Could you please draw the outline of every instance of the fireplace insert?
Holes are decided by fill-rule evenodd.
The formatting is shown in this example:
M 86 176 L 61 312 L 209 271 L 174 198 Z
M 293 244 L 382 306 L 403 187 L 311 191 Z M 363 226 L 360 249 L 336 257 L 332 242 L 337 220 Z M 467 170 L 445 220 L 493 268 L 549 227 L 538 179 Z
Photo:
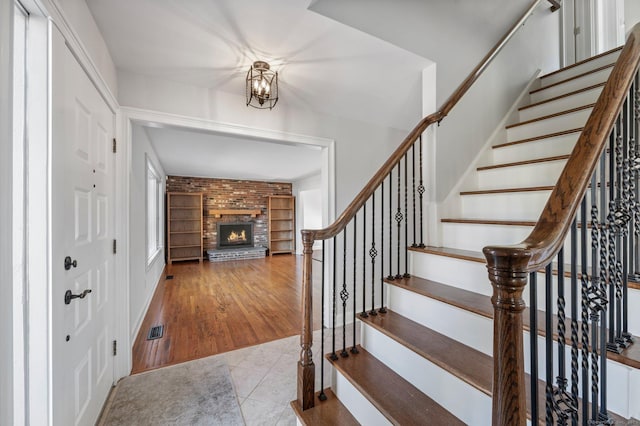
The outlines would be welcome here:
M 243 223 L 217 223 L 217 249 L 243 248 L 252 247 L 254 246 L 253 235 L 253 223 L 249 222 Z

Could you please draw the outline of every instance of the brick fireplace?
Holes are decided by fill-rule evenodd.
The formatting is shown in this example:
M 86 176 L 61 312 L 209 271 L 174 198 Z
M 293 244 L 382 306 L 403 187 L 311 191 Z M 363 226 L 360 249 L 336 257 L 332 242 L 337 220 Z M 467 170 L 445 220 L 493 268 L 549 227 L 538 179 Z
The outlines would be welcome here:
M 257 253 L 249 253 L 250 247 L 245 248 L 249 252 L 241 257 L 234 257 L 232 251 L 237 248 L 218 249 L 219 224 L 242 224 L 250 223 L 254 226 L 252 231 L 254 248 L 260 250 L 264 253 L 268 244 L 268 219 L 267 214 L 268 196 L 277 195 L 292 195 L 292 184 L 284 182 L 270 182 L 243 180 L 219 179 L 175 176 L 167 176 L 167 191 L 188 192 L 201 192 L 203 196 L 203 225 L 204 247 L 205 252 L 211 250 L 225 251 L 223 260 L 228 260 L 240 258 L 255 258 Z M 260 214 L 254 216 L 244 214 L 209 215 L 209 210 L 259 210 Z

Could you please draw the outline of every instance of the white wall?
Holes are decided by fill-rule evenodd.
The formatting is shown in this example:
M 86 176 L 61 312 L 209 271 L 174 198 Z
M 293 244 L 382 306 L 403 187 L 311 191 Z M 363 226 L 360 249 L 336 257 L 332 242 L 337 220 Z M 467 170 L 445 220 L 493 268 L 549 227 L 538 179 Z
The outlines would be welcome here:
M 560 14 L 550 12 L 546 6 L 537 10 L 490 66 L 437 130 L 437 145 L 436 162 L 438 166 L 436 198 L 439 202 L 446 197 L 465 172 L 470 162 L 474 159 L 536 71 L 549 72 L 559 67 L 560 53 L 559 47 L 560 35 Z M 438 75 L 443 71 L 438 64 Z
M 624 0 L 624 15 L 625 31 L 628 32 L 632 28 L 634 24 L 640 21 L 640 0 Z
M 62 11 L 66 20 L 84 48 L 89 55 L 101 77 L 106 83 L 113 94 L 117 94 L 117 79 L 116 68 L 113 62 L 106 44 L 88 7 L 85 0 L 53 0 L 53 3 L 57 5 Z
M 292 192 L 296 199 L 296 254 L 303 254 L 303 247 L 300 230 L 305 229 L 319 229 L 323 227 L 322 210 L 321 175 L 317 174 L 293 182 L 292 187 Z M 321 242 L 317 240 L 315 248 L 321 247 Z
M 258 128 L 333 139 L 336 141 L 336 213 L 340 213 L 363 187 L 393 150 L 404 138 L 408 132 L 404 131 L 316 113 L 312 111 L 288 108 L 286 101 L 286 92 L 282 90 L 282 98 L 273 110 L 262 110 L 246 107 L 244 96 L 220 92 L 215 92 L 204 88 L 118 71 L 118 80 L 121 105 L 165 112 Z
M 0 283 L 0 340 L 3 346 L 0 352 L 0 415 L 0 424 L 7 425 L 13 424 L 13 332 L 13 317 L 12 266 L 13 262 L 12 251 L 12 189 L 12 144 L 8 141 L 12 141 L 12 84 L 13 0 L 0 0 L 0 140 L 4 141 L 0 145 L 0 236 Z
M 163 194 L 165 189 L 166 175 L 143 128 L 135 124 L 132 128 L 132 142 L 130 180 L 130 278 L 130 341 L 132 346 L 133 344 L 147 309 L 162 273 L 165 265 L 164 249 L 147 268 L 146 237 L 147 222 L 146 215 L 146 161 L 147 157 L 161 175 L 163 185 Z M 164 214 L 160 215 L 164 218 Z

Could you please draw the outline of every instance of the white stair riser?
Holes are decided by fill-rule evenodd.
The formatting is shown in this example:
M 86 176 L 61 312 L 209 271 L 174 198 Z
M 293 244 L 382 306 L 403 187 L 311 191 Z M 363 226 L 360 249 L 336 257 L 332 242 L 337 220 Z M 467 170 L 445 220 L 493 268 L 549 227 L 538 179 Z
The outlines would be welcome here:
M 335 373 L 334 380 L 332 388 L 335 394 L 340 401 L 356 419 L 360 424 L 382 426 L 391 425 L 392 423 L 388 421 L 382 413 L 364 396 L 353 386 L 353 384 L 337 370 L 333 369 Z
M 492 355 L 493 331 L 493 321 L 485 317 L 480 316 L 439 301 L 396 287 L 394 291 L 390 289 L 389 307 L 395 312 L 464 344 L 489 355 Z M 609 384 L 609 409 L 614 412 L 626 417 L 629 412 L 629 401 L 627 395 L 627 390 L 631 379 L 630 368 L 610 360 L 607 363 L 609 382 L 617 384 L 613 387 Z M 544 336 L 538 336 L 538 377 L 544 380 L 546 376 L 545 366 L 545 340 Z M 530 332 L 523 332 L 525 363 L 525 372 L 530 373 Z M 375 354 L 377 350 L 384 350 L 394 353 L 390 346 L 405 347 L 386 337 L 385 345 L 386 349 L 373 348 L 371 344 L 366 349 Z M 570 346 L 566 345 L 565 354 L 565 366 L 571 366 Z M 557 376 L 557 344 L 554 338 L 554 377 Z M 411 372 L 416 371 L 415 363 L 409 363 L 408 367 Z M 363 345 L 366 340 L 365 328 L 363 328 Z M 401 372 L 396 371 L 406 379 L 411 379 Z M 567 328 L 566 335 L 570 336 L 571 330 Z M 403 363 L 407 358 L 402 357 L 399 362 Z
M 463 343 L 489 355 L 492 354 L 493 339 L 486 336 L 492 336 L 493 323 L 491 319 L 415 293 L 392 285 L 389 289 L 389 298 L 388 305 L 391 310 L 416 322 Z
M 487 276 L 487 271 L 485 263 L 459 259 L 450 257 L 410 251 L 412 268 L 411 274 L 418 277 L 431 280 L 489 296 L 492 294 L 492 288 Z
M 546 88 L 546 89 L 531 93 L 530 98 L 531 103 L 536 103 L 569 93 L 578 90 L 597 84 L 601 83 L 606 81 L 611 72 L 612 68 L 611 67 L 603 70 L 588 74 L 588 75 L 567 81 L 567 82 Z
M 514 166 L 482 170 L 478 171 L 478 189 L 499 189 L 507 187 L 511 188 L 520 187 L 549 186 L 555 185 L 567 161 L 565 160 L 550 161 Z
M 554 137 L 492 149 L 493 164 L 502 164 L 511 162 L 524 161 L 534 158 L 542 158 L 554 156 L 570 154 L 574 147 L 579 137 L 579 133 L 571 133 L 571 134 Z
M 490 245 L 508 245 L 520 243 L 528 236 L 533 227 L 528 226 L 483 225 L 475 224 L 443 223 L 443 246 L 446 247 L 466 250 L 481 251 L 483 247 Z
M 481 252 L 485 246 L 508 245 L 517 244 L 523 241 L 529 234 L 533 228 L 533 226 L 483 224 L 465 223 L 442 223 L 443 229 L 443 246 L 451 248 Z M 569 263 L 569 258 L 571 251 L 570 236 L 567 236 L 564 246 L 565 259 L 565 263 Z M 587 236 L 587 265 L 591 265 L 591 236 L 589 232 Z M 580 259 L 580 252 L 578 248 L 577 258 Z
M 486 394 L 434 364 L 402 345 L 371 327 L 363 324 L 362 335 L 363 347 L 397 373 L 454 415 L 467 424 L 480 425 L 489 425 L 491 421 L 491 398 Z
M 574 112 L 568 113 L 542 120 L 516 126 L 507 129 L 507 140 L 510 142 L 539 136 L 551 133 L 563 131 L 570 129 L 579 128 L 584 126 L 591 112 L 592 108 L 588 108 Z
M 517 218 L 528 220 L 537 220 L 543 208 L 549 197 L 550 191 L 533 191 L 529 192 L 509 193 L 492 194 L 466 195 L 461 196 L 462 217 L 467 217 L 504 220 L 508 219 Z
M 606 65 L 615 63 L 620 53 L 619 50 L 597 58 L 593 59 L 585 63 L 567 69 L 540 79 L 542 88 L 552 84 L 565 80 Z
M 563 111 L 595 103 L 602 90 L 602 87 L 597 87 L 587 91 L 576 93 L 576 94 L 527 108 L 519 111 L 519 116 L 521 121 L 525 121 L 556 113 L 559 111 Z

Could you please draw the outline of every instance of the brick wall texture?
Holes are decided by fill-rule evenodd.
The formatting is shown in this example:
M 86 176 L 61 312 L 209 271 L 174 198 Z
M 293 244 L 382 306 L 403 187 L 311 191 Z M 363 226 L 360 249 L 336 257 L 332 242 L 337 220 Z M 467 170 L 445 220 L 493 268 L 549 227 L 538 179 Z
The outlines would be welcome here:
M 203 194 L 203 214 L 204 250 L 216 248 L 217 240 L 217 223 L 222 222 L 226 223 L 249 222 L 254 222 L 254 246 L 268 246 L 268 219 L 267 215 L 268 195 L 292 195 L 292 183 L 270 182 L 203 178 L 172 176 L 167 176 L 167 192 L 199 192 Z M 246 215 L 224 215 L 219 218 L 207 215 L 209 209 L 260 209 L 263 213 L 255 218 Z

